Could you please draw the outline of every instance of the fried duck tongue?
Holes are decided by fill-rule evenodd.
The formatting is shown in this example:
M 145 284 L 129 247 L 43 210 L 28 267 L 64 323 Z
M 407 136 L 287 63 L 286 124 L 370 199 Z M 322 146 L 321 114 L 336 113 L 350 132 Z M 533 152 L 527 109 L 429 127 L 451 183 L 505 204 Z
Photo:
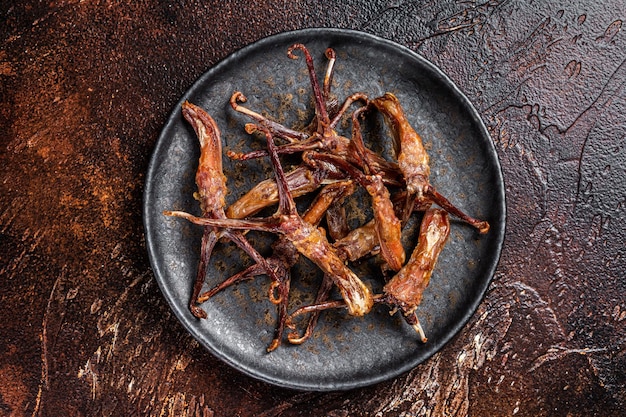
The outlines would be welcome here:
M 197 135 L 200 146 L 200 156 L 196 176 L 197 191 L 194 196 L 199 202 L 203 217 L 217 219 L 227 218 L 224 211 L 225 201 L 225 195 L 227 191 L 226 180 L 222 170 L 222 148 L 219 128 L 213 118 L 201 108 L 186 101 L 182 106 L 182 112 L 185 119 L 190 123 Z M 198 297 L 205 281 L 206 269 L 216 242 L 221 238 L 226 238 L 232 241 L 252 258 L 273 280 L 277 280 L 276 274 L 263 257 L 248 242 L 241 231 L 229 230 L 222 230 L 207 226 L 204 230 L 201 245 L 201 251 L 196 278 L 189 303 L 189 308 L 193 315 L 199 318 L 206 318 L 206 312 L 198 306 Z
M 397 156 L 399 166 L 406 180 L 407 197 L 409 202 L 428 200 L 433 201 L 448 212 L 474 227 L 482 234 L 487 233 L 489 229 L 489 223 L 471 217 L 455 206 L 434 188 L 429 181 L 430 174 L 429 157 L 423 145 L 422 138 L 411 126 L 396 96 L 391 93 L 387 93 L 369 103 L 382 113 L 392 133 L 394 146 Z M 408 210 L 405 214 L 404 219 L 413 210 L 407 205 Z
M 420 228 L 418 243 L 409 260 L 403 267 L 383 288 L 384 295 L 384 302 L 399 308 L 407 319 L 419 333 L 423 341 L 427 341 L 418 321 L 411 323 L 417 319 L 413 314 L 421 302 L 423 294 L 428 285 L 437 260 L 446 242 L 450 232 L 449 216 L 444 210 L 436 209 L 430 209 L 425 212 Z

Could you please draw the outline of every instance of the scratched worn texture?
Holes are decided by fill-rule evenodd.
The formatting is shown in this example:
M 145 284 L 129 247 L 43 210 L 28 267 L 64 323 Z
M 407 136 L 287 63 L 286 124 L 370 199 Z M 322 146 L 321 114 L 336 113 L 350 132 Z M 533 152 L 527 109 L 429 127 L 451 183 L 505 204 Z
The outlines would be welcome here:
M 626 35 L 624 1 L 386 1 L 213 1 L 132 2 L 53 0 L 46 2 L 0 2 L 0 416 L 96 416 L 100 415 L 201 416 L 602 416 L 617 415 L 626 405 Z M 159 132 L 173 104 L 200 74 L 235 50 L 269 34 L 317 25 L 363 30 L 404 44 L 441 67 L 477 107 L 491 134 L 501 160 L 507 191 L 507 236 L 498 271 L 483 303 L 466 327 L 437 355 L 404 376 L 372 387 L 347 392 L 319 393 L 295 392 L 256 382 L 223 364 L 199 347 L 172 315 L 152 276 L 144 244 L 141 214 L 144 174 Z

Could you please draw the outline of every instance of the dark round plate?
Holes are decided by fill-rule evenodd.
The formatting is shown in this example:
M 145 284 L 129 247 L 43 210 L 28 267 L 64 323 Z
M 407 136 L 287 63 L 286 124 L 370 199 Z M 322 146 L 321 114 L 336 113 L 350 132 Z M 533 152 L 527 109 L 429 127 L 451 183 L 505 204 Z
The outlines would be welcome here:
M 504 238 L 505 202 L 503 181 L 497 155 L 487 131 L 475 109 L 448 77 L 432 64 L 403 46 L 365 33 L 331 29 L 307 29 L 268 37 L 237 51 L 204 74 L 178 102 L 162 132 L 150 163 L 145 188 L 144 219 L 148 252 L 160 288 L 179 320 L 204 347 L 228 364 L 256 378 L 285 387 L 304 390 L 336 390 L 367 386 L 402 374 L 430 357 L 457 333 L 477 308 L 495 271 Z M 292 43 L 303 43 L 311 50 L 320 78 L 326 67 L 325 49 L 332 46 L 337 54 L 333 90 L 340 100 L 359 90 L 374 98 L 389 90 L 398 96 L 414 127 L 421 133 L 431 157 L 431 183 L 454 203 L 476 217 L 488 220 L 492 226 L 488 235 L 479 235 L 465 223 L 453 222 L 450 238 L 442 253 L 418 313 L 429 340 L 423 345 L 410 327 L 384 306 L 377 306 L 363 318 L 351 318 L 342 310 L 323 313 L 314 336 L 302 346 L 284 344 L 271 354 L 265 353 L 274 331 L 275 308 L 267 299 L 268 283 L 265 276 L 227 289 L 203 305 L 209 316 L 205 321 L 194 318 L 187 307 L 196 271 L 202 230 L 182 220 L 163 216 L 163 210 L 184 210 L 199 214 L 198 203 L 192 198 L 199 150 L 196 135 L 181 116 L 180 105 L 186 99 L 204 108 L 214 117 L 221 129 L 224 148 L 239 151 L 262 147 L 264 143 L 244 133 L 245 117 L 232 111 L 227 101 L 236 89 L 248 97 L 247 107 L 265 113 L 288 126 L 300 126 L 311 117 L 311 94 L 304 59 L 291 60 L 285 53 Z M 272 175 L 267 161 L 233 162 L 224 157 L 224 170 L 228 180 L 230 204 L 258 181 Z M 251 263 L 233 244 L 218 244 L 205 285 L 212 286 Z M 293 270 L 292 309 L 312 300 L 320 277 L 311 263 L 302 260 Z M 373 259 L 356 268 L 375 289 L 381 289 Z M 267 234 L 251 233 L 249 238 L 266 253 L 270 253 Z M 406 234 L 408 252 L 416 237 L 414 229 Z M 388 152 L 388 144 L 375 143 L 370 146 Z M 385 130 L 375 123 L 371 130 Z M 343 133 L 349 137 L 349 124 Z M 352 212 L 354 222 L 360 213 Z

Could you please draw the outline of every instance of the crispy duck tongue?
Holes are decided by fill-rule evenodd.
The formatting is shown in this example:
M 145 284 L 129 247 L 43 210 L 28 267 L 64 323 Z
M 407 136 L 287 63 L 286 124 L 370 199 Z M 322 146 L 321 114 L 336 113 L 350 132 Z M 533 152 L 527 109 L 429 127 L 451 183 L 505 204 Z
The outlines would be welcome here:
M 217 219 L 227 218 L 224 211 L 226 189 L 226 179 L 222 170 L 222 148 L 219 128 L 213 118 L 201 108 L 186 101 L 182 107 L 183 116 L 192 126 L 198 138 L 200 146 L 200 154 L 199 163 L 196 173 L 196 182 L 198 190 L 195 196 L 199 201 L 203 217 Z M 206 269 L 216 242 L 221 238 L 226 238 L 232 241 L 243 250 L 274 280 L 279 279 L 264 257 L 251 245 L 240 231 L 230 230 L 219 230 L 213 227 L 205 227 L 202 239 L 200 260 L 189 304 L 190 311 L 198 318 L 206 318 L 206 312 L 199 307 L 197 299 L 205 282 Z
M 392 133 L 394 148 L 396 152 L 399 166 L 406 180 L 407 198 L 411 201 L 431 200 L 448 212 L 474 227 L 482 234 L 487 233 L 489 229 L 489 223 L 471 217 L 455 206 L 447 199 L 430 185 L 429 180 L 430 174 L 429 157 L 423 145 L 422 139 L 410 124 L 396 96 L 391 93 L 385 93 L 384 95 L 370 101 L 370 104 L 382 113 Z M 413 210 L 409 206 L 407 214 Z
M 403 267 L 383 288 L 383 301 L 400 309 L 409 322 L 413 320 L 415 310 L 421 302 L 424 291 L 427 287 L 438 258 L 446 242 L 450 232 L 450 225 L 448 213 L 443 210 L 431 208 L 425 212 L 420 228 L 418 243 L 413 251 L 409 260 Z M 412 323 L 424 341 L 426 339 L 418 320 L 416 323 Z

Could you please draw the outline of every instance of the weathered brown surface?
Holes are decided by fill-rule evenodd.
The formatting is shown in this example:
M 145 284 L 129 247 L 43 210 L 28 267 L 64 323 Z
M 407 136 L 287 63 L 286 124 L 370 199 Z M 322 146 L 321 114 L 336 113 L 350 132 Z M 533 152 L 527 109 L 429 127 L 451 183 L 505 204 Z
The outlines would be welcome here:
M 626 45 L 624 2 L 454 1 L 429 2 L 357 1 L 293 1 L 261 5 L 240 1 L 181 1 L 125 6 L 118 2 L 87 1 L 1 2 L 0 13 L 0 416 L 62 415 L 237 416 L 354 415 L 385 416 L 563 416 L 618 415 L 626 405 Z M 144 175 L 156 138 L 173 104 L 202 72 L 235 50 L 268 34 L 312 26 L 343 27 L 367 31 L 405 44 L 440 66 L 474 103 L 489 128 L 501 159 L 507 190 L 507 238 L 498 271 L 484 302 L 465 329 L 435 357 L 398 379 L 356 391 L 320 394 L 292 392 L 252 380 L 218 361 L 195 342 L 171 314 L 155 283 L 144 246 L 141 210 Z

